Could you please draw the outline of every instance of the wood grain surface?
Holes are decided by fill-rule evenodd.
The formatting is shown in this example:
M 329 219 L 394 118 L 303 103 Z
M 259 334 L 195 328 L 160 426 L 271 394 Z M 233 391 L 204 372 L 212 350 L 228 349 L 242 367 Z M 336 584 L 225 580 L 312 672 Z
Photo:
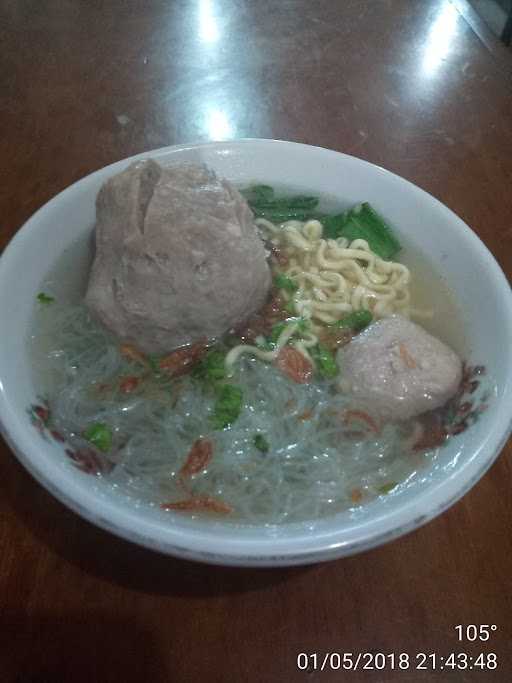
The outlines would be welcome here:
M 33 211 L 70 183 L 115 160 L 160 146 L 197 140 L 266 137 L 295 140 L 347 152 L 386 167 L 426 189 L 460 215 L 483 239 L 510 278 L 512 274 L 512 66 L 501 48 L 490 49 L 488 34 L 483 41 L 460 0 L 189 0 L 47 0 L 4 0 L 0 12 L 0 150 L 1 154 L 0 215 L 2 248 Z M 4 443 L 0 447 L 0 682 L 4 683 L 116 682 L 363 681 L 512 681 L 512 535 L 512 476 L 510 443 L 494 466 L 464 499 L 435 521 L 396 542 L 356 557 L 307 568 L 266 570 L 229 569 L 182 562 L 141 549 L 94 528 L 58 503 L 23 470 Z M 363 671 L 298 671 L 299 652 L 395 652 L 447 654 L 451 652 L 497 652 L 499 665 L 495 672 Z M 489 643 L 457 643 L 455 624 L 497 624 Z

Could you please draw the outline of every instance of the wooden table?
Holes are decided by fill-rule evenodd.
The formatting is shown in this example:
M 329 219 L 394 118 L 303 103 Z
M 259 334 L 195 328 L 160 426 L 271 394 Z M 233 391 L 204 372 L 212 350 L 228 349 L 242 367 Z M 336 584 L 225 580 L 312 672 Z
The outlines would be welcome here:
M 2 247 L 32 212 L 63 188 L 93 170 L 134 153 L 175 143 L 251 136 L 290 139 L 344 151 L 389 168 L 421 186 L 452 208 L 478 232 L 508 275 L 512 275 L 512 108 L 509 54 L 494 41 L 464 0 L 282 0 L 203 0 L 193 1 L 4 0 L 0 25 L 2 114 L 0 146 L 4 172 L 0 188 Z M 94 528 L 60 505 L 30 478 L 3 444 L 0 461 L 0 680 L 4 683 L 174 681 L 240 682 L 245 681 L 454 681 L 511 680 L 512 473 L 510 444 L 488 474 L 461 502 L 435 521 L 400 540 L 359 556 L 308 568 L 265 570 L 227 569 L 183 562 L 145 551 Z M 385 671 L 381 672 L 298 671 L 297 654 L 334 652 L 437 653 L 442 656 L 452 651 L 497 652 L 500 666 L 492 676 L 478 672 Z M 489 643 L 457 643 L 456 624 L 497 624 Z

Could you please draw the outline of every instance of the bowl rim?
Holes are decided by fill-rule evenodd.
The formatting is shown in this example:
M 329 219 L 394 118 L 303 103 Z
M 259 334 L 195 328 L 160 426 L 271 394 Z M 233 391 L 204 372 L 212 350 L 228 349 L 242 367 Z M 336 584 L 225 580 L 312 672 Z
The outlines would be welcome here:
M 103 502 L 101 514 L 95 513 L 99 497 L 92 486 L 89 491 L 61 472 L 50 472 L 33 457 L 33 451 L 38 449 L 30 435 L 24 435 L 14 428 L 5 401 L 0 400 L 0 431 L 11 450 L 32 476 L 60 501 L 84 518 L 109 532 L 145 547 L 173 556 L 215 564 L 239 566 L 284 566 L 309 564 L 359 553 L 397 538 L 425 524 L 446 510 L 466 494 L 494 463 L 512 431 L 512 377 L 508 375 L 501 399 L 494 412 L 493 428 L 461 470 L 437 483 L 434 489 L 418 495 L 417 505 L 406 504 L 402 509 L 394 510 L 364 523 L 365 531 L 358 540 L 343 540 L 340 530 L 318 535 L 304 535 L 302 539 L 260 538 L 252 541 L 233 538 L 228 540 L 206 533 L 194 533 L 192 537 L 170 525 L 165 528 L 167 537 L 177 537 L 173 540 L 162 539 L 164 520 L 158 523 L 140 519 L 135 510 L 128 514 L 113 498 Z M 6 261 L 16 257 L 16 253 L 47 211 L 77 190 L 80 185 L 100 176 L 108 177 L 134 161 L 149 157 L 156 159 L 191 149 L 210 148 L 235 148 L 241 145 L 277 145 L 301 148 L 305 151 L 339 156 L 397 180 L 410 191 L 432 203 L 479 253 L 488 275 L 492 276 L 492 287 L 505 303 L 506 323 L 512 337 L 512 294 L 505 275 L 489 250 L 476 234 L 449 208 L 427 192 L 404 178 L 375 164 L 338 151 L 291 141 L 254 138 L 244 138 L 239 140 L 190 143 L 167 146 L 134 155 L 105 166 L 78 180 L 57 194 L 36 211 L 13 236 L 0 257 L 0 283 Z

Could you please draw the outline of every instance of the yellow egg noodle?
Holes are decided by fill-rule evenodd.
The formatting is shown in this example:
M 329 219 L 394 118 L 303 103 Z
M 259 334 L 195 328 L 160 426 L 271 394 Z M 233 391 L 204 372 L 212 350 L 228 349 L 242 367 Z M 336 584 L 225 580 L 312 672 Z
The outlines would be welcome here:
M 283 272 L 298 288 L 293 294 L 281 289 L 283 298 L 292 303 L 297 315 L 311 322 L 310 331 L 301 334 L 301 339 L 291 341 L 292 345 L 314 364 L 308 350 L 318 343 L 318 335 L 323 325 L 335 323 L 352 312 L 367 309 L 376 318 L 398 313 L 407 318 L 411 315 L 409 286 L 411 274 L 406 266 L 396 262 L 383 260 L 372 251 L 365 240 L 357 239 L 350 242 L 346 238 L 330 239 L 323 238 L 323 225 L 317 220 L 300 221 L 290 220 L 278 226 L 267 220 L 261 218 L 256 220 L 257 226 L 268 233 L 271 243 L 280 249 L 287 258 L 287 265 Z M 234 365 L 241 355 L 250 354 L 268 362 L 274 360 L 282 348 L 296 332 L 298 324 L 294 323 L 285 328 L 278 338 L 274 349 L 267 351 L 253 345 L 241 344 L 233 348 L 226 357 L 226 368 L 232 373 Z
M 358 239 L 349 242 L 346 238 L 326 239 L 322 237 L 323 228 L 319 220 L 299 221 L 289 221 L 278 227 L 264 219 L 257 219 L 256 224 L 271 233 L 271 240 L 289 259 L 283 274 L 292 279 L 299 289 L 293 295 L 283 291 L 283 296 L 288 300 L 293 300 L 297 314 L 312 320 L 314 330 L 315 323 L 332 324 L 351 312 L 363 309 L 370 310 L 375 318 L 398 313 L 405 317 L 410 317 L 410 271 L 404 264 L 384 260 L 372 252 L 366 240 Z

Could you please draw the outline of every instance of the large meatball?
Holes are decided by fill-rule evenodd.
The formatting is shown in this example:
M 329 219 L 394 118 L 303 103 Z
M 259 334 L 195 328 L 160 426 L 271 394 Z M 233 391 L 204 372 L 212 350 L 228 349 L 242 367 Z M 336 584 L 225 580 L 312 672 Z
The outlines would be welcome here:
M 243 322 L 263 304 L 268 294 L 271 278 L 262 241 L 257 232 L 250 209 L 241 194 L 228 182 L 217 178 L 214 172 L 204 166 L 188 164 L 163 168 L 151 160 L 134 163 L 123 172 L 109 179 L 99 191 L 96 206 L 96 254 L 89 280 L 86 302 L 91 311 L 122 341 L 132 343 L 146 353 L 162 353 L 198 340 L 215 338 Z
M 398 420 L 410 418 L 443 405 L 456 393 L 462 379 L 462 364 L 460 359 L 449 347 L 416 324 L 397 315 L 378 320 L 356 337 L 343 349 L 339 351 L 338 361 L 341 367 L 342 387 L 364 402 L 384 419 Z

